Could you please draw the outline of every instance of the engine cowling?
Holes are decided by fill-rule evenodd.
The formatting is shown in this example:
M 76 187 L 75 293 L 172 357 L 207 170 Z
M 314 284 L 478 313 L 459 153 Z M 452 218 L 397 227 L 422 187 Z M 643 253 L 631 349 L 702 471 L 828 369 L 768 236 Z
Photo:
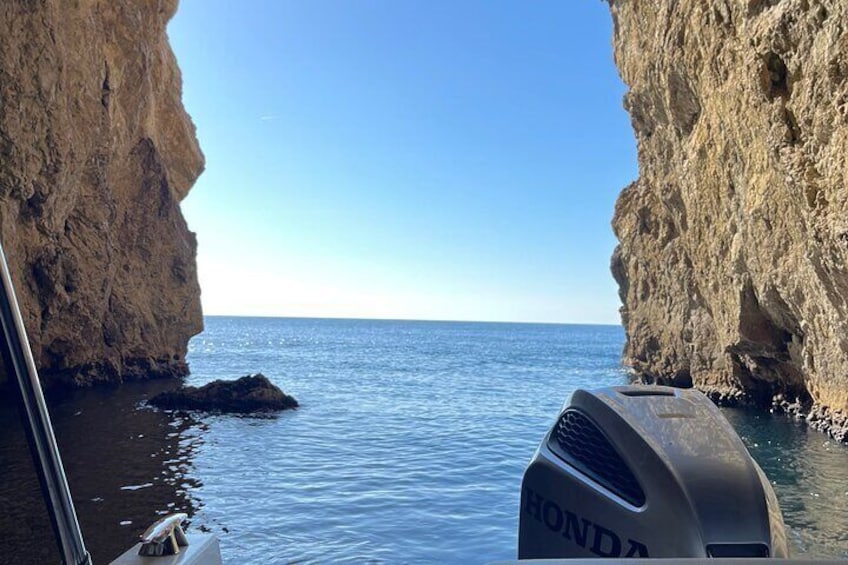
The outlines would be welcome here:
M 537 450 L 522 479 L 518 559 L 592 557 L 655 557 L 659 558 L 716 557 L 788 557 L 788 549 L 782 516 L 772 486 L 718 408 L 698 391 L 655 386 L 630 386 L 576 391 Z

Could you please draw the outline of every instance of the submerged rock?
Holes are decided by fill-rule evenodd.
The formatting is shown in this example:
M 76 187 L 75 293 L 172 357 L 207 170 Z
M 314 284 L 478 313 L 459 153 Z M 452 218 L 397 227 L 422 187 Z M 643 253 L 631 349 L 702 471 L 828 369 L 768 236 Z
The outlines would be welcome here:
M 286 394 L 266 377 L 260 374 L 245 376 L 233 381 L 217 380 L 200 387 L 189 386 L 177 390 L 160 393 L 149 400 L 149 404 L 165 409 L 200 410 L 204 411 L 228 413 L 249 413 L 278 411 L 298 407 L 297 400 Z

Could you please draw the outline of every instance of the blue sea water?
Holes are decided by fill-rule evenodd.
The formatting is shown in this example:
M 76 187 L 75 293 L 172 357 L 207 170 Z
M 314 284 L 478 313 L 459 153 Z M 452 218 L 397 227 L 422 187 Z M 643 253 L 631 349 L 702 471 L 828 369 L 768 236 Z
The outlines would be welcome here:
M 97 562 L 107 562 L 132 545 L 138 534 L 160 514 L 183 510 L 191 516 L 190 530 L 217 533 L 226 563 L 482 563 L 515 557 L 520 482 L 523 470 L 562 405 L 575 389 L 624 384 L 629 380 L 619 361 L 625 336 L 619 326 L 599 326 L 208 317 L 205 331 L 190 342 L 191 386 L 260 371 L 301 402 L 300 408 L 271 419 L 163 412 L 144 406 L 147 398 L 179 383 L 156 380 L 90 389 L 51 399 L 51 414 L 86 542 Z M 793 556 L 848 558 L 848 449 L 790 419 L 756 411 L 723 410 L 775 486 L 789 530 Z M 18 564 L 57 562 L 47 522 L 26 446 L 13 409 L 0 400 L 0 555 L 15 555 Z
M 191 472 L 203 485 L 192 492 L 201 505 L 195 522 L 220 533 L 224 553 L 231 562 L 438 563 L 479 563 L 515 557 L 520 482 L 524 467 L 574 389 L 626 384 L 629 377 L 621 365 L 624 330 L 615 326 L 546 325 L 291 319 L 208 318 L 205 332 L 190 343 L 191 385 L 261 371 L 301 402 L 301 408 L 270 421 L 211 416 Z M 747 410 L 724 410 L 775 485 L 789 529 L 793 555 L 848 557 L 848 449 L 785 418 Z
M 224 526 L 230 531 L 222 537 L 223 552 L 234 562 L 258 561 L 275 555 L 273 562 L 476 563 L 515 557 L 519 490 L 523 469 L 563 403 L 575 388 L 625 383 L 627 378 L 619 363 L 623 334 L 620 327 L 293 319 L 208 318 L 206 331 L 190 343 L 191 385 L 261 371 L 302 403 L 300 408 L 273 420 L 209 417 L 203 445 L 194 459 L 194 472 L 204 483 L 194 494 L 204 503 L 195 519 L 214 530 Z

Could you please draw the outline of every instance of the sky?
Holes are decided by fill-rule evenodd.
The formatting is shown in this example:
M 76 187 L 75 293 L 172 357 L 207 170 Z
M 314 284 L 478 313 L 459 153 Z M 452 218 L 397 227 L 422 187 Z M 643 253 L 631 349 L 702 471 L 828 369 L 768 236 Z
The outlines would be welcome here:
M 616 195 L 637 176 L 634 136 L 621 100 L 625 90 L 613 62 L 609 6 L 598 0 L 250 0 L 183 0 L 167 31 L 183 75 L 183 99 L 206 157 L 206 169 L 182 205 L 189 227 L 197 233 L 201 300 L 206 315 L 285 316 L 619 324 L 620 301 L 608 265 L 616 241 L 610 226 Z

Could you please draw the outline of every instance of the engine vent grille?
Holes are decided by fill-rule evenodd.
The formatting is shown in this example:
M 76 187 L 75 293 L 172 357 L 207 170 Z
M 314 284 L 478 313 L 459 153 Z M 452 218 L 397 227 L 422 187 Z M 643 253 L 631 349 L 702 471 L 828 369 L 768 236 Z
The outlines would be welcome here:
M 568 409 L 562 414 L 550 439 L 549 446 L 559 457 L 623 499 L 636 506 L 642 506 L 645 502 L 645 494 L 632 472 L 595 423 L 577 409 Z

